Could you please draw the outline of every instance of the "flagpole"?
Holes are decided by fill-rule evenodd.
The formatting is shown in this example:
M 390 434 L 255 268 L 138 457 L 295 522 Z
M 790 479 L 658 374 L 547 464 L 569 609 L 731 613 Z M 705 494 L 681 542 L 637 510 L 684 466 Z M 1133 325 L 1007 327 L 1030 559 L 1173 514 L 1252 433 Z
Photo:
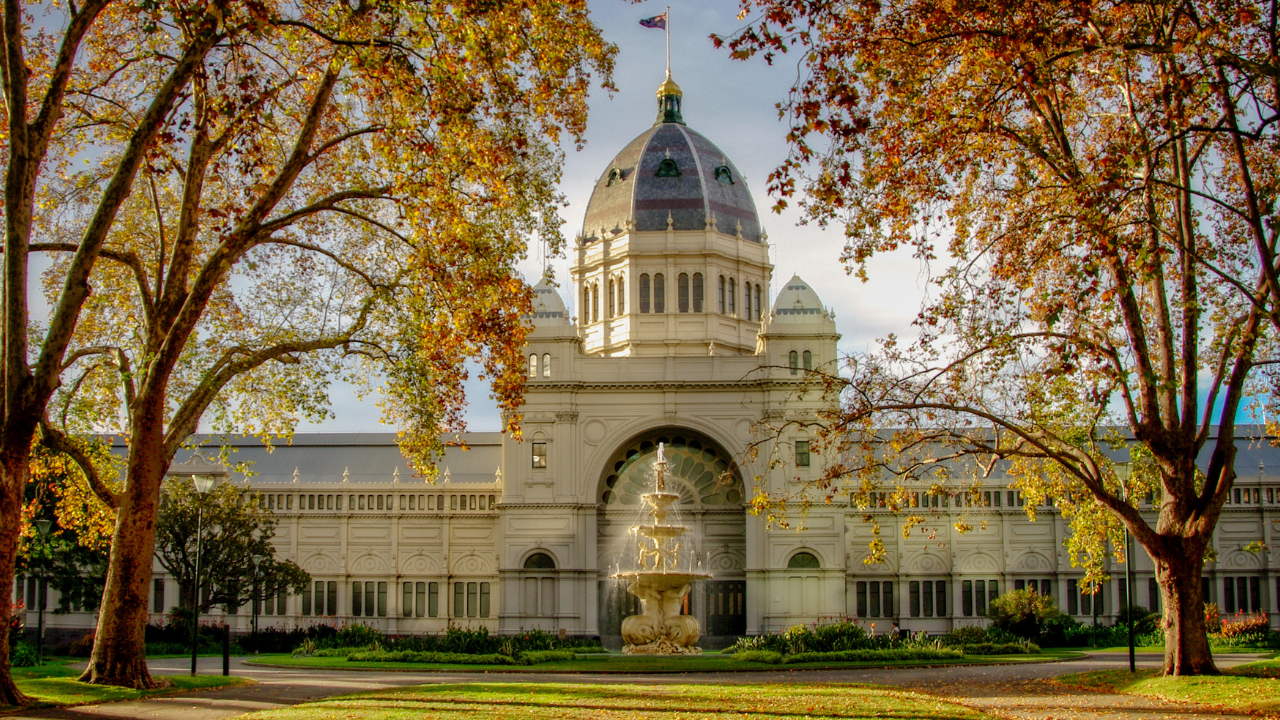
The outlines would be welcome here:
M 670 6 L 666 6 L 666 22 L 664 23 L 664 27 L 666 38 L 666 75 L 669 80 L 671 76 L 670 67 L 670 27 L 671 21 L 670 10 Z

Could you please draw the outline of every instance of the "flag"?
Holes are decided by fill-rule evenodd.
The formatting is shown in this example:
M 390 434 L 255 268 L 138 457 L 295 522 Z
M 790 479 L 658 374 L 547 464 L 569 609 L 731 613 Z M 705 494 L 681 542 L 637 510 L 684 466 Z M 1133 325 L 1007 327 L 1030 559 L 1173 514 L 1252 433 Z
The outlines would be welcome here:
M 664 13 L 650 18 L 642 19 L 638 22 L 645 28 L 666 29 L 667 15 L 665 11 Z

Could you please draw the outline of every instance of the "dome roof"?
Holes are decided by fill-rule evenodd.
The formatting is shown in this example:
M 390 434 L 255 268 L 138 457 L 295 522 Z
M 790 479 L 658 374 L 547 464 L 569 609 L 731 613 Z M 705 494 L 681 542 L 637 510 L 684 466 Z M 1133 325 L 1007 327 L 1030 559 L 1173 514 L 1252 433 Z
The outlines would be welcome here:
M 585 215 L 582 236 L 588 242 L 604 234 L 615 235 L 627 230 L 643 231 L 666 231 L 670 217 L 673 230 L 705 230 L 711 218 L 720 232 L 732 235 L 740 231 L 744 239 L 756 242 L 762 241 L 762 233 L 754 202 L 742 176 L 724 153 L 704 136 L 684 126 L 677 113 L 642 133 L 620 151 L 597 181 Z
M 827 319 L 821 300 L 808 284 L 795 274 L 783 287 L 773 304 L 771 324 L 780 324 L 811 323 L 815 321 Z
M 544 276 L 533 288 L 534 295 L 533 304 L 534 311 L 532 317 L 535 325 L 541 326 L 567 324 L 567 312 L 560 294 L 550 282 L 548 278 Z

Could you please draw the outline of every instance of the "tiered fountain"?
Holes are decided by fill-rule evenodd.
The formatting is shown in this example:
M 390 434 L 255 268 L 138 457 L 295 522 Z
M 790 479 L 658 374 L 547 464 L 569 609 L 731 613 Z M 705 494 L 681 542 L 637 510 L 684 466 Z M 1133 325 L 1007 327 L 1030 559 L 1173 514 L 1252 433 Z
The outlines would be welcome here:
M 700 626 L 696 618 L 681 613 L 683 601 L 690 591 L 694 580 L 708 578 L 710 574 L 693 570 L 689 563 L 694 554 L 688 550 L 681 554 L 681 539 L 691 529 L 681 523 L 668 523 L 681 496 L 666 489 L 667 464 L 663 445 L 659 444 L 654 470 L 654 492 L 641 495 L 649 521 L 631 528 L 631 533 L 637 537 L 637 570 L 616 573 L 613 577 L 628 581 L 627 591 L 641 600 L 641 614 L 624 618 L 620 631 L 625 641 L 624 653 L 639 654 L 697 654 L 702 651 L 696 645 L 700 635 Z

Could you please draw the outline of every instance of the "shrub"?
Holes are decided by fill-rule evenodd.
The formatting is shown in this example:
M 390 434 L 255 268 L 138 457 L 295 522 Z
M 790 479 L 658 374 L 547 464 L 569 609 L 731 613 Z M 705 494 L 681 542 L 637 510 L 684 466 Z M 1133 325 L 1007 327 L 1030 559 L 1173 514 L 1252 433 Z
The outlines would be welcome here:
M 985 643 L 990 641 L 986 628 L 978 626 L 966 626 L 954 630 L 950 633 L 940 638 L 942 644 L 947 646 L 962 645 Z
M 34 667 L 40 665 L 41 663 L 34 647 L 24 641 L 20 641 L 13 649 L 10 656 L 10 665 L 13 667 Z
M 95 637 L 95 631 L 90 631 L 79 639 L 74 641 L 69 645 L 68 654 L 72 657 L 78 657 L 87 658 L 91 656 L 92 649 Z
M 1034 641 L 1039 639 L 1046 620 L 1061 615 L 1052 596 L 1025 589 L 1008 591 L 991 602 L 988 609 L 988 616 L 993 620 L 993 628 L 1002 630 L 1022 639 Z
M 293 650 L 291 654 L 295 657 L 300 656 L 310 656 L 315 654 L 319 651 L 318 644 L 314 639 L 306 639 Z
M 1266 615 L 1261 614 L 1253 615 L 1247 615 L 1237 612 L 1235 616 L 1221 620 L 1220 633 L 1224 638 L 1254 636 L 1262 636 L 1270 631 L 1269 621 Z
M 546 662 L 561 661 L 567 661 L 575 659 L 575 652 L 571 650 L 543 650 L 541 651 L 530 651 L 522 653 L 517 657 L 517 662 L 522 665 L 533 665 Z
M 1221 628 L 1222 620 L 1218 605 L 1215 603 L 1205 603 L 1204 608 L 1206 630 L 1210 633 L 1217 633 Z
M 954 646 L 966 655 L 1001 655 L 1024 654 L 1040 654 L 1040 647 L 1034 643 L 1025 641 L 1009 643 L 997 643 L 989 642 Z
M 735 652 L 732 656 L 734 660 L 746 662 L 758 662 L 772 664 L 782 663 L 783 657 L 782 653 L 765 650 L 754 650 L 748 649 Z
M 364 647 L 382 643 L 384 638 L 381 631 L 371 626 L 360 623 L 354 623 L 342 626 L 331 640 L 328 640 L 329 647 L 349 648 Z
M 190 652 L 190 645 L 170 642 L 148 642 L 146 645 L 146 656 L 151 657 L 162 655 L 182 655 Z M 207 647 L 202 642 L 202 649 Z M 220 642 L 217 648 L 221 648 Z
M 964 654 L 954 649 L 899 649 L 865 649 L 828 652 L 805 652 L 784 657 L 782 662 L 786 664 L 816 662 L 862 662 L 924 660 L 952 660 L 962 658 Z
M 370 651 L 366 652 L 358 652 L 347 655 L 347 660 L 351 662 L 395 662 L 445 664 L 504 665 L 511 665 L 517 662 L 511 657 L 495 653 L 485 654 L 452 653 L 442 652 L 385 651 Z

